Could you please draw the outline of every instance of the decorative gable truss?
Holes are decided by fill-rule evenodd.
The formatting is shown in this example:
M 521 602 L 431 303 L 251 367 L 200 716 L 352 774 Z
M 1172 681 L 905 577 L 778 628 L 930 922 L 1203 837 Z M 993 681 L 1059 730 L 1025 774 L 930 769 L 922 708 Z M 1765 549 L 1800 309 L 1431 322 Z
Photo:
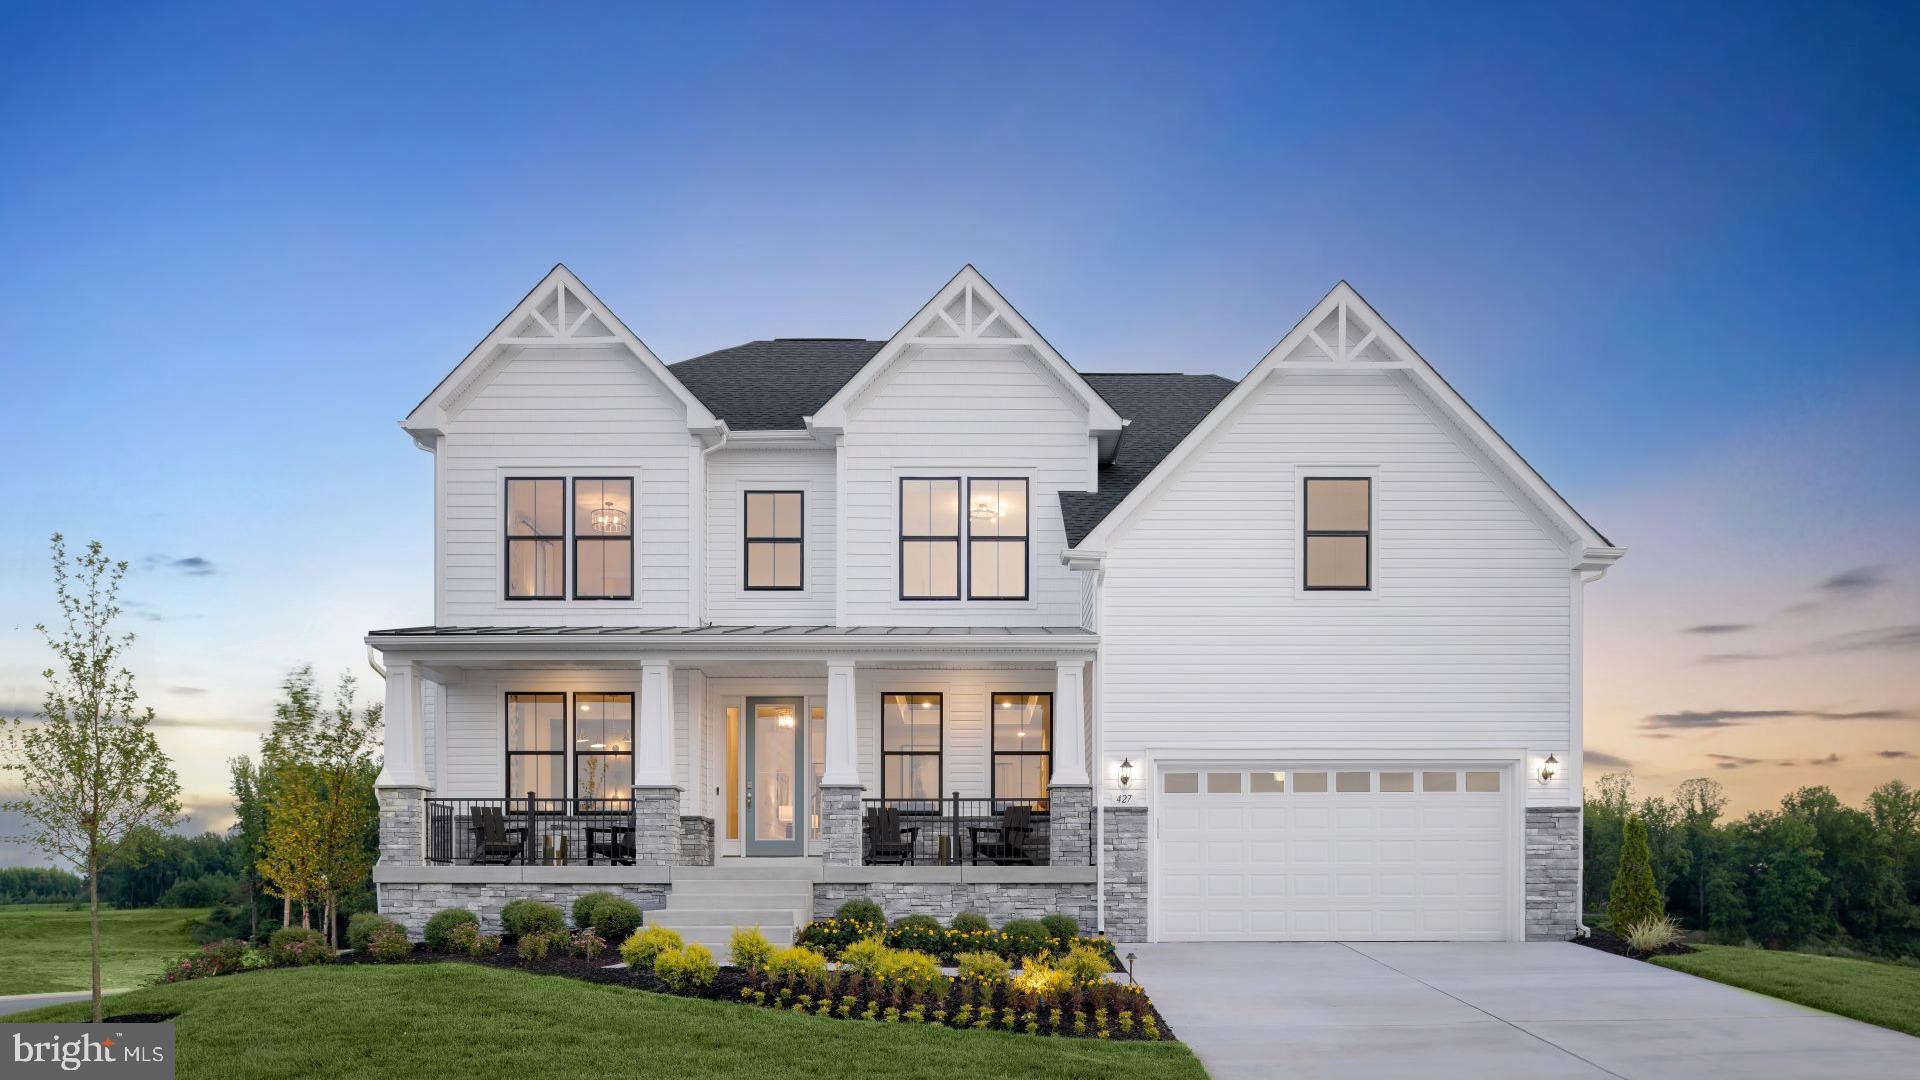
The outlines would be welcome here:
M 518 350 L 530 348 L 622 347 L 685 407 L 689 432 L 702 435 L 717 434 L 725 427 L 617 317 L 564 265 L 556 265 L 400 424 L 423 449 L 433 450 L 435 437 L 444 432 L 450 411 L 457 411 L 459 401 L 484 378 L 499 360 Z
M 985 341 L 1000 343 L 1019 340 L 1021 336 L 997 305 L 998 299 L 967 281 L 950 301 L 921 324 L 909 340 L 926 343 L 951 344 L 967 341 Z

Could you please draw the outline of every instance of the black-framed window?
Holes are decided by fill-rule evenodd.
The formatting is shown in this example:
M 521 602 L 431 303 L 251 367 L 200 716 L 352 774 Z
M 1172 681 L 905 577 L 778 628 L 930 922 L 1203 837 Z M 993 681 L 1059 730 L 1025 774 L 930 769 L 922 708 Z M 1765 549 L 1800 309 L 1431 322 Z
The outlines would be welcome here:
M 507 693 L 506 699 L 506 795 L 510 798 L 524 797 L 530 791 L 538 799 L 560 799 L 566 797 L 566 695 L 562 693 Z
M 900 597 L 905 600 L 960 600 L 961 479 L 957 478 L 902 478 L 900 492 Z
M 882 695 L 882 757 L 881 798 L 939 799 L 942 785 L 943 699 L 939 693 L 887 693 Z
M 1035 799 L 1044 807 L 1050 778 L 1050 761 L 1053 695 L 1049 693 L 994 693 L 991 698 L 991 794 L 994 799 Z
M 968 478 L 968 599 L 1027 599 L 1029 535 L 1028 482 L 1025 478 Z
M 750 590 L 800 590 L 804 588 L 804 493 L 799 491 L 746 491 L 744 495 L 744 588 Z
M 633 542 L 634 526 L 632 478 L 575 477 L 574 481 L 574 599 L 630 600 L 634 595 Z
M 566 480 L 559 477 L 506 478 L 504 498 L 505 570 L 505 595 L 508 600 L 564 600 L 565 592 Z
M 635 695 L 630 692 L 576 692 L 573 696 L 573 717 L 574 795 L 577 799 L 626 805 L 630 799 L 634 773 L 634 743 Z
M 1366 477 L 1311 477 L 1303 480 L 1302 507 L 1302 581 L 1304 589 L 1360 591 L 1371 589 L 1371 479 Z

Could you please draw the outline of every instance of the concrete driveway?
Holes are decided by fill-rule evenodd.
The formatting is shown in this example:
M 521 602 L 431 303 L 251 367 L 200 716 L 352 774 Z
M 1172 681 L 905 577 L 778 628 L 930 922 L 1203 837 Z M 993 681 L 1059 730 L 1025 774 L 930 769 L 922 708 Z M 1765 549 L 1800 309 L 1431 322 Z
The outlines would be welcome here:
M 1195 1050 L 1215 1080 L 1276 1077 L 1383 1078 L 1680 1078 L 1872 1078 L 1911 1075 L 1920 1059 L 1920 1039 L 1568 943 L 1136 944 L 1136 972 L 1176 1034 Z

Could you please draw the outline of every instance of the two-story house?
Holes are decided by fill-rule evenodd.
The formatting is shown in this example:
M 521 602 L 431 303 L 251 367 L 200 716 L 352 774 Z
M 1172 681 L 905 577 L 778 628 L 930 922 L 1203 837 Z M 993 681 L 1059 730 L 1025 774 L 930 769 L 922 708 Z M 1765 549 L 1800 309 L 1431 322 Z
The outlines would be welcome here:
M 694 937 L 717 942 L 732 924 L 762 923 L 773 937 L 852 896 L 872 896 L 890 913 L 980 911 L 997 920 L 1062 910 L 1121 939 L 1487 938 L 1566 936 L 1578 925 L 1582 589 L 1622 554 L 1550 487 L 1346 284 L 1327 294 L 1240 383 L 1209 375 L 1084 373 L 1073 368 L 979 273 L 965 267 L 889 339 L 773 339 L 666 365 L 566 268 L 556 266 L 401 423 L 434 463 L 434 611 L 431 624 L 369 633 L 386 677 L 386 762 L 381 778 L 380 908 L 416 927 L 436 908 L 464 903 L 490 922 L 507 899 L 619 890 Z

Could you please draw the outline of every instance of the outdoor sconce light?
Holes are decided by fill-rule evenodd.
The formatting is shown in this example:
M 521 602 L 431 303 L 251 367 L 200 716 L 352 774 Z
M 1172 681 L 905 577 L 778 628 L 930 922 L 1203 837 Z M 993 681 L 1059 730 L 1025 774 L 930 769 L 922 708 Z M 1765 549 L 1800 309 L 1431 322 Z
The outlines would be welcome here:
M 1124 759 L 1119 768 L 1118 778 L 1120 783 L 1124 788 L 1130 785 L 1133 766 L 1130 759 Z
M 1539 771 L 1539 779 L 1542 784 L 1550 783 L 1559 772 L 1559 763 L 1556 756 L 1550 753 L 1548 757 L 1542 765 Z

